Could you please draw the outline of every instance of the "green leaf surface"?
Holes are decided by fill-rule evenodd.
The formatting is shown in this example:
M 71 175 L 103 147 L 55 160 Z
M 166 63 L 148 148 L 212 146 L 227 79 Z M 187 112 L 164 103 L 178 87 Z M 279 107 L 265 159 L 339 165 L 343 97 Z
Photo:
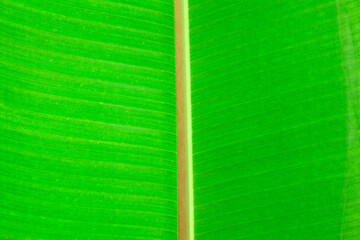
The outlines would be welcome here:
M 176 157 L 176 114 L 174 24 L 173 3 L 147 0 L 111 1 L 77 0 L 73 1 L 45 0 L 1 0 L 0 5 L 0 165 L 0 239 L 177 239 L 177 180 Z
M 355 1 L 314 0 L 308 1 L 273 1 L 189 0 L 192 103 L 195 239 L 359 239 L 359 209 L 359 107 L 359 27 L 360 5 Z
M 360 125 L 360 83 L 360 2 L 351 0 L 170 0 L 0 0 L 0 239 L 177 239 L 188 234 L 188 239 L 179 240 L 229 239 L 360 240 Z M 187 192 L 178 191 L 177 154 L 184 154 L 185 176 L 179 184 L 187 187 Z M 175 36 L 174 21 L 174 3 L 185 8 L 180 18 L 181 36 Z M 184 128 L 185 153 L 177 152 L 177 128 L 180 124 Z M 184 49 L 177 48 L 181 60 L 178 80 L 175 71 L 175 37 Z M 187 229 L 178 228 L 180 210 L 187 213 Z M 180 84 L 185 92 L 177 96 L 176 83 Z M 187 209 L 178 209 L 182 200 L 187 201 Z

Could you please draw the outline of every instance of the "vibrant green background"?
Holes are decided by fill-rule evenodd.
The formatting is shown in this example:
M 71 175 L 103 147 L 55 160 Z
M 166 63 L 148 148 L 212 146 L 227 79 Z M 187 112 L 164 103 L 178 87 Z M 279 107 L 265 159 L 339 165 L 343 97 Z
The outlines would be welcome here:
M 175 78 L 174 18 L 172 1 L 144 0 L 110 1 L 96 0 L 0 0 L 0 212 L 0 239 L 177 239 L 176 111 Z
M 359 18 L 360 14 L 358 1 L 302 0 L 257 0 L 245 1 L 223 0 L 189 0 L 193 130 L 195 218 L 195 239 L 302 239 L 306 240 L 325 239 L 360 239 L 359 178 L 360 165 L 358 137 L 358 105 Z
M 0 239 L 177 239 L 176 101 L 175 76 L 174 16 L 173 0 L 0 0 Z M 360 2 L 353 0 L 189 0 L 193 143 L 195 214 L 195 239 L 251 239 L 360 240 L 360 201 L 359 110 Z

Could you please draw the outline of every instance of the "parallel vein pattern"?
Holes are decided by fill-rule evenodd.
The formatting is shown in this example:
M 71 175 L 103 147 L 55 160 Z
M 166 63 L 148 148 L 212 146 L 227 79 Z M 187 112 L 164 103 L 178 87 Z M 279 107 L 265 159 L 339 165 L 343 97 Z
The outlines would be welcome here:
M 172 1 L 148 0 L 110 1 L 99 0 L 0 0 L 0 7 L 0 227 L 0 239 L 177 239 L 177 231 L 176 113 L 174 26 L 173 5 Z
M 190 10 L 190 39 L 192 92 L 195 231 L 195 239 L 359 239 L 359 151 L 358 130 L 359 110 L 358 106 L 359 50 L 344 53 L 345 48 L 349 51 L 349 38 L 354 41 L 354 50 L 359 48 L 359 26 L 356 22 L 360 14 L 357 1 L 314 0 L 304 1 L 285 0 L 275 1 L 189 0 Z M 345 1 L 347 5 L 341 12 L 342 16 L 351 19 L 350 30 L 341 42 L 340 35 L 345 35 L 346 24 L 339 24 L 339 9 Z M 349 67 L 349 75 L 344 74 L 344 68 Z M 349 85 L 349 77 L 354 80 Z

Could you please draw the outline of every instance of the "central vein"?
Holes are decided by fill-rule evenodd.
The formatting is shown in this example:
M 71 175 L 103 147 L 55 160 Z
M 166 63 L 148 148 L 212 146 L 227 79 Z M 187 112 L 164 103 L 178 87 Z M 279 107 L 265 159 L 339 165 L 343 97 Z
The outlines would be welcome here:
M 182 16 L 183 36 L 183 40 L 184 68 L 185 102 L 185 115 L 186 143 L 186 164 L 187 196 L 187 206 L 188 228 L 188 240 L 194 240 L 194 207 L 193 174 L 193 163 L 192 140 L 192 119 L 191 96 L 191 77 L 190 58 L 189 27 L 188 0 L 182 0 L 183 18 Z

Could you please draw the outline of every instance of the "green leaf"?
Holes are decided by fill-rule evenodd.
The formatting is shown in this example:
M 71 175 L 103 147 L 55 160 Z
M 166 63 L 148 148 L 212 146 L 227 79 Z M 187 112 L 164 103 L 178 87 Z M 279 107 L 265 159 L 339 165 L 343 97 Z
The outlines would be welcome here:
M 136 0 L 119 2 L 82 0 L 71 1 L 23 0 L 2 0 L 0 4 L 0 75 L 0 139 L 0 239 L 177 239 L 177 193 L 175 64 L 173 4 L 159 1 L 142 1 Z
M 359 171 L 360 167 L 359 156 L 359 26 L 360 6 L 357 1 L 332 1 L 328 0 L 294 1 L 238 1 L 224 0 L 220 1 L 189 0 L 192 103 L 195 239 L 359 239 Z
M 360 35 L 359 30 L 360 2 L 353 0 L 259 0 L 245 1 L 223 0 L 0 0 L 0 239 L 7 239 L 217 239 L 327 239 L 360 240 L 360 154 L 359 123 Z

